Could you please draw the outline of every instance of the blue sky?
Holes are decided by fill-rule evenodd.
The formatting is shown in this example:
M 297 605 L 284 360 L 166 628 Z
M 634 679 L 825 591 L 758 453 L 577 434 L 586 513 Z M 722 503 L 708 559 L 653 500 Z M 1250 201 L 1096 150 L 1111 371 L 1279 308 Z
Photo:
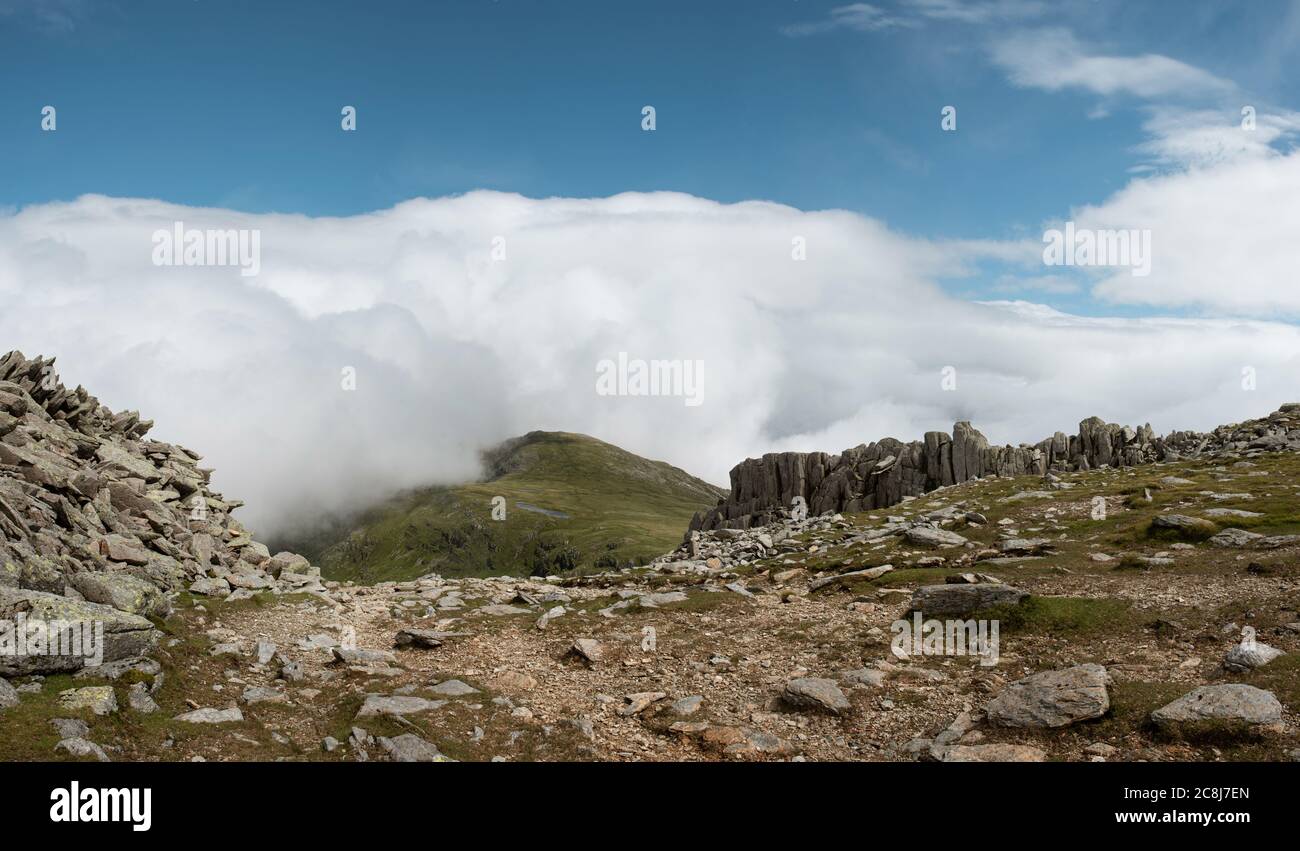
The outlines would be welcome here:
M 455 0 L 447 2 L 107 2 L 0 0 L 0 129 L 4 151 L 0 203 L 23 205 L 93 192 L 247 210 L 342 215 L 385 208 L 404 199 L 492 188 L 540 196 L 603 196 L 631 190 L 678 190 L 718 200 L 769 199 L 805 209 L 844 208 L 877 217 L 905 233 L 954 238 L 1008 238 L 1033 232 L 1074 205 L 1100 202 L 1124 185 L 1142 162 L 1144 102 L 1130 94 L 1017 87 L 990 57 L 991 45 L 1014 28 L 1066 28 L 1090 48 L 1118 55 L 1161 54 L 1233 81 L 1264 103 L 1292 106 L 1300 102 L 1297 54 L 1300 13 L 1288 2 L 1080 2 L 1036 10 L 1031 2 L 880 1 L 872 7 L 811 0 L 755 0 L 751 2 Z M 58 107 L 59 133 L 41 134 L 38 110 L 47 103 Z M 339 131 L 339 109 L 347 103 L 359 108 L 358 133 Z M 656 133 L 640 131 L 640 108 L 649 103 L 659 111 Z M 940 131 L 940 109 L 958 108 L 958 132 Z
M 737 459 L 783 449 L 835 451 L 887 435 L 908 439 L 970 419 L 994 442 L 1036 441 L 1092 415 L 1167 432 L 1262 416 L 1300 395 L 1300 1 L 1012 0 L 762 0 L 339 2 L 0 0 L 0 347 L 57 356 L 67 384 L 84 384 L 113 407 L 145 410 L 166 437 L 199 447 L 261 522 L 289 516 L 312 494 L 333 510 L 396 487 L 459 480 L 472 473 L 475 448 L 537 428 L 585 432 L 722 483 Z M 593 392 L 594 365 L 619 355 L 707 363 L 703 404 L 686 409 L 678 399 L 609 398 Z M 176 226 L 260 234 L 258 274 L 220 263 L 173 266 L 155 262 L 153 238 Z M 1045 265 L 1043 234 L 1069 221 L 1081 231 L 1147 234 L 1149 267 Z M 358 395 L 340 394 L 339 369 L 358 367 Z M 344 105 L 358 108 L 357 132 L 339 128 Z M 41 130 L 43 106 L 57 107 L 57 131 Z M 657 129 L 641 130 L 642 106 L 657 108 Z M 957 107 L 957 130 L 942 130 L 941 110 Z

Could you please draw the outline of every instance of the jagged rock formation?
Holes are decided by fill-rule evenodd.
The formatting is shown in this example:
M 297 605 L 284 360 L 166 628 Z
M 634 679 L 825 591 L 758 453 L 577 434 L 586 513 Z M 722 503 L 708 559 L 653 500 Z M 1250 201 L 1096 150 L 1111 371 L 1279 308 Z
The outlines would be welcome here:
M 210 470 L 199 467 L 200 456 L 186 448 L 145 438 L 153 423 L 130 411 L 114 414 L 83 388 L 66 389 L 53 372 L 54 361 L 11 352 L 0 359 L 0 619 L 11 619 L 16 612 L 47 613 L 66 621 L 98 621 L 108 624 L 107 662 L 138 655 L 148 648 L 149 616 L 164 616 L 170 607 L 166 594 L 188 588 L 197 592 L 231 594 L 286 585 L 309 588 L 319 585 L 306 559 L 286 552 L 274 556 L 229 514 L 243 503 L 225 499 L 209 487 Z M 63 669 L 69 662 L 27 660 L 25 671 Z
M 994 446 L 968 422 L 955 423 L 952 434 L 927 431 L 923 440 L 906 443 L 890 438 L 849 449 L 840 454 L 785 452 L 744 460 L 730 471 L 731 493 L 713 509 L 695 515 L 687 532 L 766 525 L 790 511 L 797 496 L 802 498 L 810 515 L 880 509 L 938 488 L 990 476 L 1046 475 L 1050 470 L 1084 470 L 1102 467 L 1125 467 L 1225 452 L 1285 450 L 1300 451 L 1300 403 L 1292 403 L 1264 419 L 1220 427 L 1209 434 L 1181 431 L 1157 438 L 1149 424 L 1135 429 L 1091 417 L 1082 421 L 1075 436 L 1058 432 L 1034 445 Z

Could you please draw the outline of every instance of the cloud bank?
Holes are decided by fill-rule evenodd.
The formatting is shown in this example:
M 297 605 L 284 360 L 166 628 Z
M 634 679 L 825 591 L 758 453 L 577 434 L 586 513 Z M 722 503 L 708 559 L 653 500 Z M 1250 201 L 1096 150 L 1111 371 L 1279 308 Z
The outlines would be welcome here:
M 1101 319 L 1070 316 L 1023 302 L 972 303 L 947 296 L 940 283 L 991 257 L 1013 264 L 1027 253 L 1017 244 L 940 243 L 907 237 L 874 220 L 842 211 L 806 212 L 766 202 L 723 204 L 682 194 L 628 194 L 600 199 L 534 199 L 492 192 L 406 202 L 388 210 L 345 218 L 263 215 L 98 196 L 35 206 L 0 217 L 0 348 L 57 356 L 63 381 L 83 384 L 113 409 L 138 409 L 158 422 L 154 434 L 203 452 L 220 490 L 247 501 L 243 520 L 263 534 L 281 532 L 321 511 L 346 512 L 400 487 L 463 480 L 477 474 L 476 449 L 534 428 L 585 432 L 725 485 L 728 469 L 744 457 L 778 449 L 837 450 L 890 435 L 907 440 L 969 418 L 995 441 L 1036 440 L 1091 415 L 1167 429 L 1201 428 L 1264 413 L 1300 395 L 1300 334 L 1295 326 L 1257 318 L 1294 303 L 1294 251 L 1275 229 L 1256 235 L 1247 198 L 1213 232 L 1186 211 L 1248 192 L 1261 205 L 1295 181 L 1294 157 L 1255 163 L 1270 174 L 1191 175 L 1138 184 L 1087 215 L 1089 221 L 1128 218 L 1155 229 L 1155 266 L 1142 291 L 1123 291 L 1135 279 L 1099 281 L 1100 293 L 1117 301 L 1212 305 L 1256 319 Z M 245 278 L 237 267 L 154 266 L 151 237 L 181 220 L 187 228 L 256 228 L 261 234 L 260 275 Z M 633 358 L 704 362 L 703 404 L 685 407 L 681 398 L 597 395 L 597 364 L 622 352 Z M 1257 390 L 1242 390 L 1242 370 L 1254 369 Z M 944 367 L 955 368 L 956 389 L 944 389 Z M 356 390 L 343 389 L 347 368 L 355 370 Z

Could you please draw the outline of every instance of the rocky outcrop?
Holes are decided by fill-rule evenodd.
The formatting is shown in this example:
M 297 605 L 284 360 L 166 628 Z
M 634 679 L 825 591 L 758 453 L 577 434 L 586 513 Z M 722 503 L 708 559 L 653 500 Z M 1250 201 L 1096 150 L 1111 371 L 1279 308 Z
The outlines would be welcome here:
M 741 462 L 730 473 L 731 491 L 713 509 L 695 514 L 688 532 L 766 525 L 790 513 L 799 497 L 810 515 L 877 510 L 942 487 L 991 476 L 1045 475 L 1052 470 L 1086 470 L 1101 467 L 1126 467 L 1209 454 L 1233 453 L 1245 457 L 1263 452 L 1285 450 L 1300 451 L 1300 403 L 1292 403 L 1263 419 L 1221 427 L 1210 433 L 1176 432 L 1158 438 L 1148 424 L 1135 429 L 1091 417 L 1080 422 L 1077 435 L 1059 432 L 1035 444 L 994 446 L 968 422 L 956 422 L 952 432 L 927 432 L 922 440 L 903 443 L 890 437 L 837 454 L 788 452 L 768 454 Z
M 183 447 L 146 438 L 153 424 L 132 411 L 113 413 L 82 387 L 71 390 L 60 384 L 52 361 L 11 352 L 0 358 L 0 619 L 56 619 L 66 624 L 104 624 L 105 662 L 146 653 L 158 636 L 148 617 L 165 618 L 172 609 L 168 595 L 188 588 L 197 592 L 248 595 L 259 589 L 311 590 L 319 573 L 301 557 L 286 552 L 274 557 L 230 513 L 243 503 L 225 499 L 209 487 L 210 470 L 199 467 L 201 456 Z M 8 656 L 0 664 L 0 675 L 77 670 L 85 660 L 66 656 Z

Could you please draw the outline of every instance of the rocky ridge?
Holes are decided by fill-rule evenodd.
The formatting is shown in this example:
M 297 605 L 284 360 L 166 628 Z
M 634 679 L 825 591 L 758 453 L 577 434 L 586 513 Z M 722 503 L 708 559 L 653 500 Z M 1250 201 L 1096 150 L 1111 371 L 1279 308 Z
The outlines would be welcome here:
M 159 636 L 149 618 L 164 618 L 171 610 L 170 594 L 184 590 L 239 598 L 263 589 L 320 592 L 319 572 L 299 556 L 286 552 L 273 555 L 230 515 L 242 502 L 225 499 L 208 485 L 211 471 L 199 466 L 202 457 L 187 448 L 146 438 L 153 424 L 133 411 L 113 413 L 82 387 L 68 389 L 59 382 L 52 359 L 29 359 L 15 351 L 0 358 L 0 618 L 11 620 L 18 614 L 69 623 L 104 623 L 105 663 L 138 657 L 154 644 Z M 0 674 L 35 674 L 76 670 L 84 663 L 78 656 L 0 655 Z
M 1106 422 L 1096 416 L 1083 420 L 1074 436 L 1059 432 L 1035 444 L 994 446 L 968 422 L 956 422 L 952 433 L 927 431 L 923 440 L 904 443 L 890 437 L 837 454 L 791 452 L 771 453 L 741 462 L 730 471 L 731 492 L 709 511 L 696 513 L 687 532 L 765 525 L 791 509 L 796 497 L 804 499 L 808 514 L 853 513 L 884 508 L 942 487 L 991 476 L 1010 477 L 1059 471 L 1080 471 L 1105 467 L 1131 467 L 1157 462 L 1211 456 L 1223 451 L 1260 450 L 1300 450 L 1300 403 L 1286 405 L 1266 419 L 1219 427 L 1210 433 L 1179 431 L 1157 438 L 1149 424 L 1136 428 Z

